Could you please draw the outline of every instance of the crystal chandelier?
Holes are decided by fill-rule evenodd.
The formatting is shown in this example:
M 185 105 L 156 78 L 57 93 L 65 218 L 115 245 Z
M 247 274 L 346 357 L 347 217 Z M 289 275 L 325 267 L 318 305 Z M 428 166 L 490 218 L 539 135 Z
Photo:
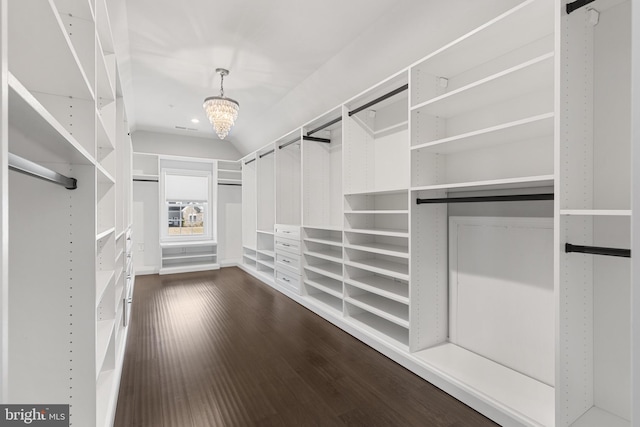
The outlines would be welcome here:
M 229 74 L 228 70 L 220 68 L 215 70 L 221 77 L 220 96 L 213 96 L 205 98 L 203 105 L 207 116 L 219 138 L 224 139 L 228 134 L 231 128 L 234 124 L 237 118 L 239 109 L 239 103 L 232 99 L 224 97 L 223 81 L 225 76 Z

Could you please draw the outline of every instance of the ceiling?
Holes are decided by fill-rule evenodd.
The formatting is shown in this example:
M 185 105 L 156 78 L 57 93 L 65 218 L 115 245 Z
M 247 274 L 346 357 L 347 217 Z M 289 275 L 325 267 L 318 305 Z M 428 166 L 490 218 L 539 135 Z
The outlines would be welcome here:
M 382 78 L 409 65 L 408 59 L 414 60 L 428 53 L 430 44 L 437 46 L 476 25 L 473 18 L 470 24 L 449 25 L 462 6 L 476 19 L 486 19 L 515 4 L 518 0 L 492 0 L 489 4 L 472 0 L 451 0 L 444 2 L 429 0 L 181 0 L 110 0 L 113 5 L 111 12 L 118 59 L 131 129 L 217 139 L 201 107 L 205 97 L 219 94 L 221 80 L 214 70 L 219 67 L 231 70 L 224 82 L 225 95 L 240 102 L 239 118 L 227 138 L 243 154 L 257 149 L 350 97 Z M 420 27 L 432 27 L 441 37 L 418 40 L 427 30 Z M 346 75 L 360 66 L 366 75 Z M 397 42 L 409 37 L 414 43 Z M 377 73 L 367 72 L 374 67 Z

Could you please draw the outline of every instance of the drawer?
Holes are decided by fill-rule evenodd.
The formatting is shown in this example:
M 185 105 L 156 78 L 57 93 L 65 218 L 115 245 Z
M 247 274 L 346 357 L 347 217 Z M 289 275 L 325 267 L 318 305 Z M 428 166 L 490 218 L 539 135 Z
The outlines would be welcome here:
M 293 239 L 300 240 L 300 226 L 275 224 L 275 235 L 281 237 Z
M 276 236 L 274 242 L 275 250 L 276 252 L 281 251 L 285 251 L 293 254 L 300 255 L 300 240 L 297 240 L 286 238 Z
M 293 255 L 295 254 L 276 252 L 276 265 L 277 269 L 282 268 L 294 274 L 299 274 L 300 270 L 300 259 L 299 255 Z
M 299 295 L 300 293 L 300 275 L 292 275 L 285 273 L 281 271 L 276 271 L 276 282 L 281 286 Z

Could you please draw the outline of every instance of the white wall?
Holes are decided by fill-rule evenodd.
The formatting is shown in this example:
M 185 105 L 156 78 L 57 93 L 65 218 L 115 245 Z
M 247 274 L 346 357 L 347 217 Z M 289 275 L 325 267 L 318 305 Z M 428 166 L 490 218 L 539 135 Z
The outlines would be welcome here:
M 522 2 L 521 0 L 495 0 L 487 1 L 465 0 L 432 1 L 420 0 L 399 0 L 395 9 L 374 23 L 356 39 L 285 96 L 249 127 L 236 132 L 237 147 L 244 154 L 250 153 L 344 102 L 462 35 Z M 330 31 L 331 23 L 315 23 L 318 27 L 313 31 Z
M 193 157 L 207 158 L 227 160 L 237 160 L 241 157 L 240 153 L 231 143 L 219 140 L 214 136 L 212 130 L 212 137 L 208 139 L 186 135 L 180 135 L 161 133 L 146 131 L 134 131 L 131 136 L 134 152 L 140 152 L 170 155 Z
M 132 250 L 133 254 L 134 267 L 136 274 L 153 274 L 159 271 L 160 256 L 159 237 L 159 216 L 158 207 L 159 203 L 158 199 L 159 195 L 157 182 L 133 182 L 133 230 L 132 234 L 133 246 Z

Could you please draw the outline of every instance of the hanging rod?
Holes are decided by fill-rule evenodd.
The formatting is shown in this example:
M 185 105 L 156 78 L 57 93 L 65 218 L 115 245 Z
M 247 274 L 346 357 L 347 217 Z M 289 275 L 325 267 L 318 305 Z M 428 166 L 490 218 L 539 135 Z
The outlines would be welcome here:
M 159 180 L 157 179 L 144 179 L 134 178 L 133 181 L 136 182 L 159 182 Z
M 303 140 L 313 141 L 318 142 L 327 143 L 331 143 L 331 140 L 326 138 L 322 138 L 309 136 L 303 136 Z
M 531 194 L 509 195 L 478 196 L 471 197 L 441 198 L 423 199 L 417 198 L 417 204 L 455 203 L 489 202 L 498 202 L 521 201 L 550 200 L 554 199 L 554 193 L 543 193 L 541 194 Z
M 225 183 L 218 183 L 218 185 L 233 186 L 242 186 L 242 184 Z
M 577 0 L 573 2 L 566 4 L 566 10 L 567 14 L 569 14 L 578 9 L 596 0 Z
M 63 186 L 67 189 L 72 190 L 77 188 L 77 179 L 65 176 L 31 161 L 11 153 L 9 153 L 8 163 L 9 169 L 34 177 L 55 183 Z
M 298 137 L 294 139 L 279 146 L 277 147 L 280 149 L 284 148 L 300 140 L 300 138 Z
M 246 165 L 255 161 L 257 159 L 255 158 L 252 159 L 244 163 Z
M 341 116 L 328 122 L 314 129 L 307 132 L 307 136 L 311 136 L 313 134 L 330 126 L 341 121 L 342 117 Z
M 612 248 L 591 246 L 583 246 L 566 243 L 565 246 L 565 252 L 568 253 L 576 252 L 577 253 L 584 253 L 588 254 L 601 255 L 631 258 L 631 250 L 629 249 Z
M 406 84 L 386 94 L 379 97 L 368 103 L 349 112 L 348 115 L 351 116 L 376 104 L 391 97 L 408 89 L 408 84 Z
M 259 158 L 262 158 L 274 152 L 274 149 L 272 149 L 268 151 L 259 155 Z

